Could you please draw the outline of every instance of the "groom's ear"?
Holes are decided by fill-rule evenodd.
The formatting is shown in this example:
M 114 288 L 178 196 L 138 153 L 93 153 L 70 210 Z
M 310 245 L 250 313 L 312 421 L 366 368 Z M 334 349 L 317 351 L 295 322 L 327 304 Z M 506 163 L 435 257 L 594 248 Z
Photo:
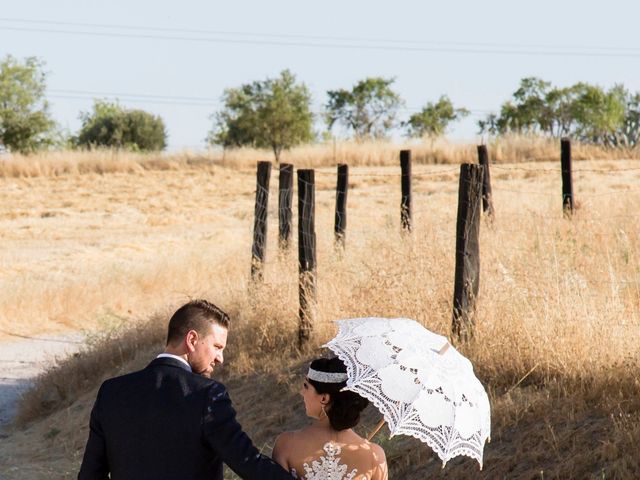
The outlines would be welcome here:
M 195 350 L 195 345 L 198 339 L 198 335 L 197 331 L 193 330 L 189 330 L 186 335 L 184 340 L 187 348 L 189 352 L 191 352 Z

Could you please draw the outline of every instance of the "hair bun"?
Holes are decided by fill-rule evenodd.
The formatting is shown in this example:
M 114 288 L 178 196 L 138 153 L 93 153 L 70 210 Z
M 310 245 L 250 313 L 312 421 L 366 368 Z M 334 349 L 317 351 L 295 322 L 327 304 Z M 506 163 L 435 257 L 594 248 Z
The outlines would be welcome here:
M 344 430 L 356 426 L 360 419 L 360 414 L 370 402 L 356 393 L 349 390 L 342 390 L 347 382 L 335 383 L 328 383 L 316 382 L 309 378 L 309 381 L 314 387 L 318 393 L 328 393 L 330 396 L 330 406 L 327 412 L 331 426 L 336 430 Z M 315 360 L 311 363 L 310 367 L 315 370 L 328 373 L 346 373 L 347 369 L 342 360 L 337 357 L 331 358 L 320 358 Z

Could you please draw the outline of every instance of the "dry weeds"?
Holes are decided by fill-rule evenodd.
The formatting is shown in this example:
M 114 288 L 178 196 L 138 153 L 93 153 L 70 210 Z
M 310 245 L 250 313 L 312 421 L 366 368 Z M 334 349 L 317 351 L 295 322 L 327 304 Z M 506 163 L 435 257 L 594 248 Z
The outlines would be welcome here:
M 21 415 L 27 430 L 13 435 L 12 466 L 33 454 L 28 439 L 64 436 L 64 448 L 51 440 L 47 456 L 31 461 L 34 473 L 49 460 L 72 472 L 86 440 L 86 421 L 94 390 L 103 378 L 143 365 L 162 345 L 167 312 L 190 296 L 205 296 L 229 310 L 234 322 L 224 376 L 244 422 L 267 452 L 277 431 L 293 428 L 305 421 L 295 393 L 301 366 L 333 332 L 333 319 L 360 316 L 404 316 L 416 319 L 434 331 L 447 335 L 450 325 L 457 182 L 456 166 L 422 166 L 415 168 L 414 201 L 415 232 L 409 239 L 399 233 L 399 173 L 396 166 L 352 169 L 346 253 L 338 256 L 333 245 L 334 170 L 322 169 L 317 173 L 318 315 L 311 351 L 300 354 L 294 349 L 297 324 L 296 252 L 277 255 L 276 206 L 272 200 L 264 284 L 253 286 L 248 282 L 254 175 L 218 168 L 103 175 L 85 200 L 66 207 L 60 202 L 74 202 L 87 176 L 4 180 L 3 192 L 28 199 L 24 217 L 2 213 L 2 233 L 15 251 L 3 254 L 3 280 L 6 286 L 25 276 L 23 287 L 0 302 L 0 310 L 26 323 L 25 329 L 54 328 L 57 320 L 67 328 L 100 327 L 99 312 L 109 312 L 111 334 L 96 340 L 86 352 L 44 375 L 37 388 L 24 399 Z M 490 392 L 493 408 L 493 442 L 486 447 L 485 471 L 478 475 L 476 465 L 463 459 L 447 465 L 446 475 L 455 478 L 637 478 L 640 474 L 637 441 L 640 437 L 639 318 L 640 225 L 637 213 L 639 168 L 634 161 L 580 162 L 574 179 L 579 208 L 571 221 L 562 218 L 559 169 L 556 162 L 497 166 L 492 170 L 496 218 L 493 224 L 484 220 L 481 230 L 482 271 L 475 342 L 460 348 L 472 359 L 477 373 Z M 427 448 L 402 437 L 388 441 L 382 438 L 395 478 L 421 478 L 437 474 L 441 467 Z M 47 210 L 65 212 L 64 216 L 43 216 L 35 205 L 46 200 Z M 37 321 L 50 311 L 60 312 L 56 319 Z M 273 399 L 256 408 L 254 396 Z M 2 328 L 23 328 L 5 318 Z M 144 320 L 155 307 L 163 309 L 150 320 Z M 48 275 L 55 264 L 58 282 Z M 31 226 L 25 230 L 9 228 L 17 224 Z M 276 182 L 272 182 L 272 199 L 276 198 Z
M 273 160 L 272 151 L 250 148 L 236 148 L 227 150 L 215 149 L 204 151 L 184 151 L 173 153 L 140 153 L 112 150 L 78 151 L 54 151 L 25 156 L 17 154 L 0 156 L 0 178 L 29 178 L 42 176 L 53 177 L 64 175 L 127 173 L 141 174 L 153 170 L 167 171 L 209 169 L 216 165 L 238 170 L 253 170 L 257 160 Z M 424 139 L 395 143 L 384 141 L 357 142 L 351 141 L 339 141 L 304 145 L 283 151 L 282 162 L 291 163 L 300 168 L 332 167 L 340 163 L 345 163 L 351 166 L 395 166 L 398 162 L 398 150 L 411 148 L 413 162 L 426 165 L 472 163 L 477 161 L 476 145 L 469 143 L 458 143 L 443 139 Z M 491 138 L 487 142 L 492 163 L 511 163 L 553 161 L 559 159 L 559 141 L 545 137 L 520 135 Z M 573 159 L 586 160 L 595 158 L 612 160 L 640 158 L 640 148 L 607 148 L 574 142 L 572 146 Z

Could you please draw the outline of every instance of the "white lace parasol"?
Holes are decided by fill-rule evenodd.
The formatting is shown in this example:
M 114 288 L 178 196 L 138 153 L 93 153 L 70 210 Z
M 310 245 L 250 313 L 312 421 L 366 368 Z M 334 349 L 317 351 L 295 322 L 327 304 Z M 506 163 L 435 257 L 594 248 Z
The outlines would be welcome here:
M 449 344 L 447 338 L 431 332 L 413 320 L 398 318 L 360 318 L 337 321 L 339 332 L 327 345 L 347 366 L 348 379 L 346 388 L 370 400 L 381 412 L 389 427 L 392 436 L 399 434 L 410 435 L 428 444 L 445 464 L 450 459 L 459 455 L 465 455 L 476 459 L 482 468 L 483 447 L 490 434 L 490 407 L 487 394 L 479 380 L 475 377 L 471 363 Z

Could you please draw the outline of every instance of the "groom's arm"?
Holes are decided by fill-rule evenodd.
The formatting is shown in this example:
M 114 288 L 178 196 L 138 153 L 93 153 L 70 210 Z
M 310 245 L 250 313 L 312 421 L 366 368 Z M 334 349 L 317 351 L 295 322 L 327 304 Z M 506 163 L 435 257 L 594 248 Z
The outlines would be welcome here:
M 99 419 L 99 404 L 102 390 L 102 386 L 99 391 L 94 405 L 91 412 L 89 427 L 89 436 L 85 450 L 81 467 L 78 476 L 78 480 L 109 480 L 108 464 L 106 456 L 106 449 L 103 431 Z
M 271 459 L 261 454 L 253 444 L 236 419 L 236 414 L 225 386 L 217 382 L 210 388 L 208 400 L 203 419 L 203 426 L 205 439 L 214 451 L 218 454 L 222 461 L 226 464 L 243 479 L 270 480 L 291 480 L 292 476 Z

